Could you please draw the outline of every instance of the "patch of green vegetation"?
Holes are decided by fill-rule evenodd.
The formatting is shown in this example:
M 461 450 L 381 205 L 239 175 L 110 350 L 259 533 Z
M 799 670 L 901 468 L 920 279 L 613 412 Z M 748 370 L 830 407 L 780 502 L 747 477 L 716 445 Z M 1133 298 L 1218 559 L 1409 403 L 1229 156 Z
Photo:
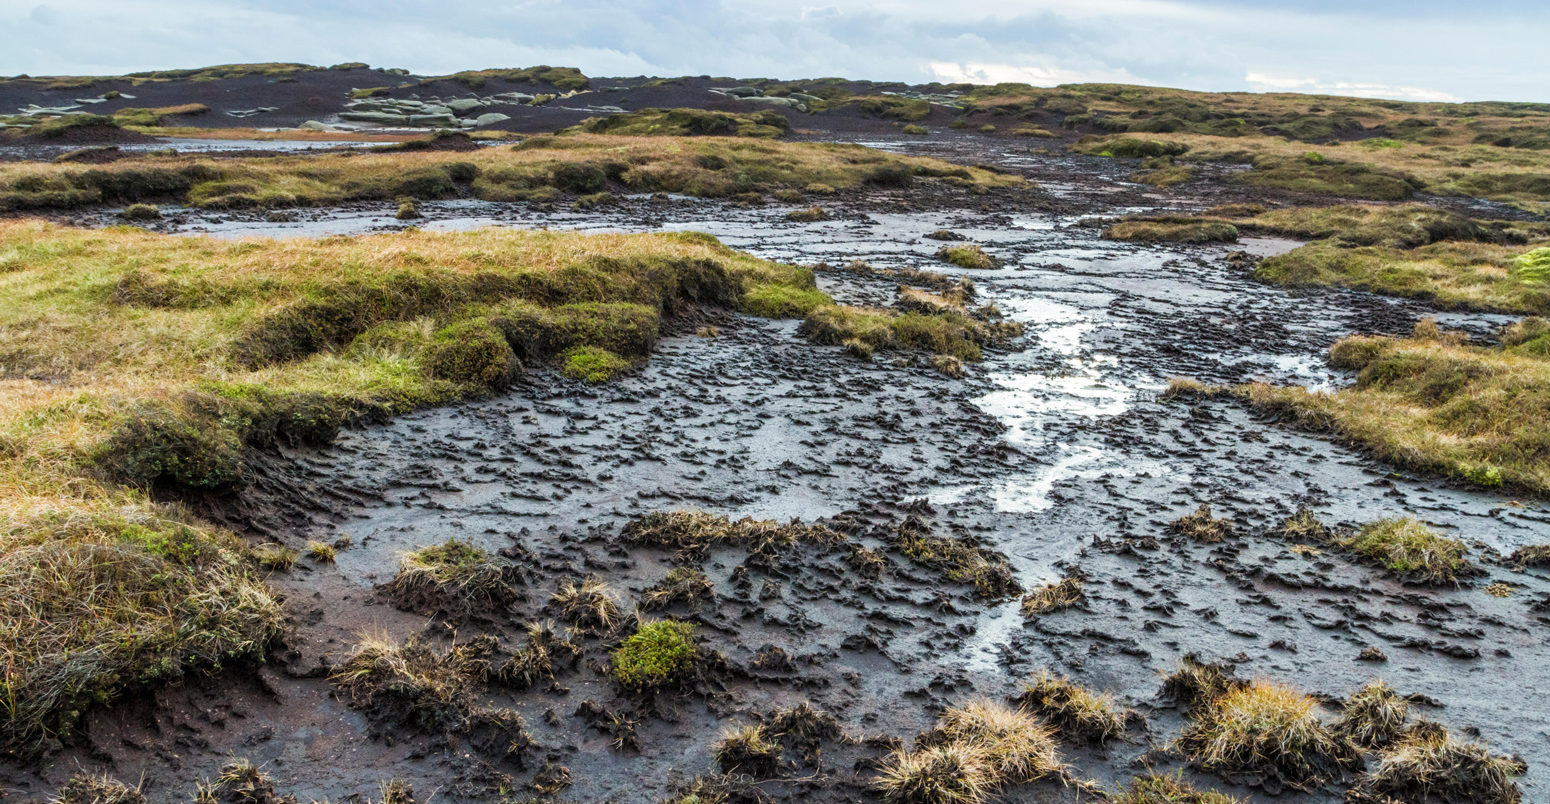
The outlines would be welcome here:
M 1233 176 L 1232 180 L 1250 184 L 1340 197 L 1392 201 L 1406 200 L 1424 187 L 1419 179 L 1399 172 L 1364 163 L 1330 160 L 1319 155 L 1318 158 L 1294 158 L 1263 156 L 1253 159 L 1253 169 Z
M 971 586 L 979 598 L 986 600 L 1000 600 L 1020 594 L 1022 590 L 1005 555 L 981 546 L 968 538 L 935 536 L 924 522 L 911 517 L 898 525 L 893 531 L 893 546 L 912 561 L 922 566 L 939 570 L 950 580 Z
M 509 561 L 456 538 L 403 554 L 398 571 L 390 581 L 382 586 L 382 592 L 402 609 L 428 614 L 446 612 L 458 615 L 481 611 L 491 611 L 520 597 L 518 568 Z
M 1159 157 L 1145 160 L 1143 164 L 1144 169 L 1131 174 L 1132 181 L 1157 187 L 1169 187 L 1189 181 L 1195 175 L 1195 168 L 1175 163 L 1171 157 Z
M 605 382 L 632 367 L 629 361 L 606 349 L 588 346 L 578 346 L 570 349 L 562 354 L 563 366 L 562 371 L 565 376 L 591 383 Z
M 541 65 L 519 69 L 491 69 L 464 71 L 448 75 L 425 79 L 422 84 L 440 80 L 453 80 L 475 89 L 483 89 L 491 79 L 513 83 L 546 84 L 567 92 L 586 90 L 591 81 L 576 68 Z
M 1512 270 L 1514 278 L 1521 282 L 1540 284 L 1550 282 L 1550 246 L 1534 249 L 1516 257 L 1512 261 Z
M 827 211 L 823 208 L 819 206 L 815 206 L 805 209 L 795 210 L 789 213 L 785 216 L 786 220 L 796 222 L 815 222 L 828 220 L 830 217 Z
M 165 125 L 167 117 L 181 117 L 208 114 L 212 110 L 207 105 L 199 103 L 190 103 L 181 105 L 153 108 L 128 107 L 113 112 L 112 119 L 121 126 L 152 127 Z
M 742 309 L 751 314 L 767 318 L 795 318 L 804 317 L 820 306 L 832 304 L 832 298 L 816 288 L 810 269 L 796 269 L 806 272 L 807 284 L 795 282 L 788 284 L 769 283 L 750 288 L 742 297 Z
M 209 66 L 210 67 L 129 73 L 127 77 L 144 81 L 156 81 L 185 80 L 199 82 L 240 78 L 253 76 L 274 77 L 288 76 L 298 72 L 320 70 L 320 67 L 297 63 L 244 63 Z
M 694 624 L 668 619 L 640 624 L 634 634 L 625 639 L 610 657 L 609 674 L 619 685 L 632 690 L 651 690 L 685 682 L 698 660 L 698 650 L 693 640 L 695 629 Z
M 1542 413 L 1550 403 L 1550 351 L 1541 347 L 1550 341 L 1540 330 L 1550 326 L 1521 326 L 1508 329 L 1500 347 L 1467 346 L 1461 337 L 1435 332 L 1435 325 L 1408 339 L 1356 335 L 1338 342 L 1330 354 L 1335 366 L 1358 372 L 1355 386 L 1328 394 L 1252 383 L 1235 391 L 1255 408 L 1307 430 L 1334 433 L 1365 447 L 1379 458 L 1401 466 L 1453 476 L 1478 485 L 1519 489 L 1542 495 L 1550 492 L 1550 430 Z
M 905 126 L 901 129 L 902 133 L 909 135 L 924 135 L 929 133 L 927 129 L 923 126 L 914 124 L 910 124 Z
M 1101 234 L 1103 239 L 1137 242 L 1165 242 L 1191 244 L 1201 244 L 1235 242 L 1238 238 L 1238 229 L 1230 223 L 1204 220 L 1184 223 L 1146 220 L 1125 220 L 1106 227 Z
M 1440 242 L 1409 250 L 1381 246 L 1347 247 L 1333 240 L 1320 240 L 1260 262 L 1255 271 L 1256 279 L 1291 286 L 1339 286 L 1372 291 L 1389 295 L 1425 299 L 1444 307 L 1536 315 L 1550 314 L 1550 286 L 1515 267 L 1517 247 L 1467 242 Z
M 561 133 L 573 132 L 633 136 L 729 136 L 763 138 L 777 138 L 788 132 L 790 127 L 788 120 L 777 112 L 766 110 L 748 114 L 721 112 L 688 108 L 663 109 L 649 108 L 640 110 L 590 119 Z
M 1166 140 L 1154 140 L 1131 137 L 1098 137 L 1085 138 L 1070 146 L 1073 151 L 1089 155 L 1119 158 L 1160 158 L 1184 155 L 1190 148 L 1185 144 Z
M 960 312 L 953 311 L 935 314 L 912 312 L 897 314 L 890 311 L 827 304 L 812 307 L 798 331 L 816 343 L 839 346 L 853 339 L 866 344 L 877 350 L 898 349 L 923 351 L 934 354 L 948 355 L 964 361 L 977 362 L 982 358 L 982 346 L 1001 342 L 1015 334 L 1008 329 L 989 325 Z
M 351 89 L 347 94 L 350 99 L 364 99 L 389 95 L 393 88 L 384 86 L 383 87 L 361 88 Z
M 999 262 L 976 244 L 947 245 L 942 247 L 935 253 L 936 258 L 943 261 L 966 269 L 987 270 L 993 269 L 999 266 Z
M 1475 572 L 1475 567 L 1464 557 L 1468 550 L 1461 541 L 1444 537 L 1413 517 L 1381 519 L 1364 525 L 1355 534 L 1336 540 L 1341 546 L 1403 578 L 1438 584 L 1456 584 L 1462 577 Z

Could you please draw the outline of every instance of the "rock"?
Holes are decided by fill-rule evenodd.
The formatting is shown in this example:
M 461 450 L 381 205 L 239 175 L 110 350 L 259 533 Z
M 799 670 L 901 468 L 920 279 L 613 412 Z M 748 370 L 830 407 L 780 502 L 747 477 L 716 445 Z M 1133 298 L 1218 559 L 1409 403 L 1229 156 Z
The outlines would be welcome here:
M 511 119 L 509 115 L 496 112 L 489 112 L 480 115 L 473 120 L 473 124 L 480 127 L 487 126 L 507 120 Z
M 415 114 L 408 117 L 409 124 L 415 126 L 427 126 L 432 127 L 457 125 L 459 121 L 449 113 L 444 114 Z
M 295 127 L 299 130 L 320 132 L 329 130 L 329 127 L 323 123 L 315 120 L 308 120 Z
M 798 101 L 789 98 L 757 96 L 759 97 L 743 97 L 742 100 L 761 103 L 795 109 L 801 111 L 807 111 L 807 106 Z
M 727 88 L 712 88 L 712 91 L 738 98 L 748 98 L 762 96 L 764 91 L 754 87 L 731 87 Z
M 824 100 L 817 96 L 804 93 L 792 93 L 788 96 L 792 99 L 803 103 L 810 104 Z
M 376 111 L 347 111 L 340 114 L 341 119 L 357 122 L 369 123 L 386 126 L 405 125 L 410 121 L 403 115 Z
M 450 100 L 443 105 L 451 111 L 451 112 L 460 116 L 485 108 L 485 104 L 477 99 L 467 98 Z
M 526 104 L 532 101 L 534 96 L 529 94 L 517 92 L 507 92 L 491 96 L 491 101 L 515 104 Z

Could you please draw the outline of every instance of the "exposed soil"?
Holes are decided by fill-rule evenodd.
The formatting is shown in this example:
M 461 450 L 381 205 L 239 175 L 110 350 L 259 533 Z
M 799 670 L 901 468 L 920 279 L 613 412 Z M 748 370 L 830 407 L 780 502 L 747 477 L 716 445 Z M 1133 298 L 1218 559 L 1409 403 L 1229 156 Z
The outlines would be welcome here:
M 1494 558 L 1550 535 L 1545 507 L 1408 475 L 1344 447 L 1257 421 L 1231 402 L 1157 402 L 1169 377 L 1330 386 L 1350 381 L 1321 358 L 1334 339 L 1352 332 L 1404 333 L 1425 314 L 1485 336 L 1500 318 L 1439 313 L 1420 303 L 1346 291 L 1293 292 L 1252 282 L 1248 262 L 1295 244 L 1255 238 L 1234 246 L 1175 247 L 1102 241 L 1083 216 L 1205 206 L 1248 191 L 1202 181 L 1166 198 L 1124 180 L 1125 162 L 1007 151 L 1004 141 L 966 137 L 881 144 L 1029 173 L 1046 189 L 1023 204 L 892 191 L 828 203 L 832 221 L 786 222 L 787 207 L 639 198 L 584 212 L 465 201 L 421 203 L 426 229 L 503 225 L 619 230 L 698 229 L 765 258 L 826 265 L 819 283 L 844 303 L 893 304 L 897 280 L 837 269 L 855 258 L 881 268 L 919 267 L 973 278 L 981 297 L 1028 327 L 1017 349 L 991 353 L 959 381 L 937 373 L 923 357 L 881 353 L 870 363 L 800 339 L 795 325 L 710 310 L 677 322 L 644 369 L 607 385 L 588 386 L 537 370 L 506 395 L 347 433 L 332 448 L 270 455 L 238 497 L 200 503 L 250 538 L 294 545 L 351 537 L 333 566 L 307 560 L 270 580 L 285 597 L 292 626 L 268 666 L 226 668 L 89 713 L 83 737 L 38 768 L 0 767 L 23 796 L 42 793 L 82 765 L 145 780 L 153 800 L 180 799 L 235 754 L 260 763 L 282 793 L 337 801 L 398 776 L 442 800 L 490 800 L 570 769 L 560 800 L 640 802 L 665 798 L 681 780 L 716 770 L 711 748 L 723 727 L 806 701 L 834 715 L 851 740 L 822 739 L 817 757 L 789 755 L 764 794 L 807 801 L 856 801 L 889 737 L 911 741 L 941 707 L 976 696 L 1009 697 L 1041 667 L 1115 693 L 1146 722 L 1106 749 L 1064 745 L 1075 775 L 1113 785 L 1143 770 L 1180 764 L 1160 752 L 1184 721 L 1159 695 L 1160 677 L 1188 653 L 1234 661 L 1241 677 L 1272 676 L 1321 696 L 1344 697 L 1377 675 L 1424 703 L 1421 713 L 1528 762 L 1524 800 L 1541 800 L 1547 752 L 1544 710 L 1523 693 L 1550 685 L 1543 570 L 1510 571 Z M 595 574 L 632 602 L 681 564 L 704 569 L 715 597 L 659 611 L 699 623 L 704 648 L 723 654 L 690 689 L 645 698 L 618 690 L 600 670 L 616 638 L 584 637 L 581 661 L 524 690 L 491 684 L 480 700 L 520 711 L 535 746 L 499 760 L 467 734 L 440 735 L 373 718 L 331 693 L 326 676 L 368 630 L 443 646 L 492 633 L 509 652 L 525 642 L 524 623 L 555 618 L 545 602 L 561 584 Z M 1333 525 L 1410 512 L 1467 541 L 1488 575 L 1456 590 L 1405 586 L 1331 549 L 1304 550 L 1270 531 L 1304 505 Z M 398 609 L 377 590 L 393 576 L 400 553 L 451 537 L 502 553 L 520 566 L 524 599 L 465 618 L 428 617 Z M 857 570 L 848 546 L 799 546 L 769 553 L 721 545 L 696 558 L 627 543 L 620 529 L 643 514 L 682 507 L 763 519 L 819 521 L 888 559 L 879 579 Z M 910 518 L 936 535 L 970 538 L 1006 555 L 1024 589 L 1081 572 L 1086 602 L 1025 621 L 1016 598 L 991 602 L 894 550 L 890 533 Z M 171 231 L 292 236 L 398 228 L 388 205 L 363 205 L 269 221 L 261 215 L 175 211 L 161 226 Z M 932 259 L 942 227 L 983 245 L 1004 267 L 968 272 Z M 1204 503 L 1236 526 L 1226 541 L 1206 545 L 1169 534 L 1168 524 Z M 1009 790 L 1008 801 L 1077 801 L 1077 789 L 1046 781 Z M 1335 802 L 1344 789 L 1332 787 L 1282 800 Z M 1508 598 L 1482 591 L 1493 580 L 1512 585 Z M 1358 658 L 1375 647 L 1388 658 L 1382 665 Z

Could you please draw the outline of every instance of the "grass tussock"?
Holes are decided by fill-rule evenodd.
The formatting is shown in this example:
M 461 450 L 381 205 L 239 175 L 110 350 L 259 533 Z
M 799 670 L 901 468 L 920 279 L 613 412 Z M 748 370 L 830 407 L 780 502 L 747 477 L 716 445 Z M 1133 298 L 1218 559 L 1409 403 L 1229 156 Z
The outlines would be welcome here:
M 1027 187 L 1024 179 L 930 159 L 893 155 L 855 145 L 780 142 L 746 137 L 699 137 L 665 144 L 651 137 L 575 134 L 534 137 L 517 146 L 466 151 L 416 150 L 212 160 L 202 156 L 134 156 L 95 166 L 12 163 L 0 164 L 0 211 L 75 208 L 97 204 L 160 200 L 214 209 L 316 206 L 358 201 L 388 201 L 403 197 L 424 200 L 469 194 L 490 201 L 551 201 L 563 195 L 584 196 L 609 191 L 636 193 L 664 192 L 718 198 L 820 185 L 838 189 L 906 185 L 917 180 L 943 183 L 974 191 Z
M 590 119 L 561 133 L 572 132 L 626 136 L 671 136 L 675 137 L 706 136 L 777 138 L 789 132 L 790 124 L 783 115 L 769 110 L 748 114 L 733 113 L 687 108 L 664 109 L 650 108 Z
M 1378 804 L 1389 801 L 1420 802 L 1458 802 L 1462 804 L 1517 804 L 1523 797 L 1515 779 L 1527 770 L 1522 760 L 1493 754 L 1482 745 L 1458 741 L 1441 726 L 1422 722 L 1415 725 L 1405 736 L 1378 755 L 1353 791 L 1352 800 L 1358 804 Z
M 81 772 L 70 777 L 53 798 L 49 800 L 49 804 L 143 804 L 148 800 L 139 784 L 132 787 L 105 772 L 97 774 Z
M 1381 519 L 1365 524 L 1354 533 L 1336 539 L 1336 544 L 1404 579 L 1433 584 L 1457 584 L 1461 579 L 1477 572 L 1477 568 L 1466 559 L 1467 547 L 1460 541 L 1442 536 L 1422 522 L 1410 517 Z
M 1081 577 L 1076 575 L 1070 575 L 1056 582 L 1041 585 L 1024 596 L 1021 602 L 1021 612 L 1025 618 L 1031 618 L 1079 605 L 1086 602 L 1085 583 Z
M 1474 346 L 1424 328 L 1411 338 L 1354 336 L 1336 343 L 1330 358 L 1337 367 L 1358 372 L 1354 386 L 1331 393 L 1253 384 L 1236 389 L 1254 408 L 1305 429 L 1336 434 L 1369 449 L 1376 457 L 1404 467 L 1452 476 L 1474 485 L 1520 489 L 1542 495 L 1550 492 L 1550 434 L 1541 411 L 1550 406 L 1550 358 L 1550 328 L 1533 318 L 1507 330 L 1500 346 Z
M 781 747 L 779 743 L 769 739 L 764 728 L 760 726 L 744 726 L 725 729 L 711 751 L 723 774 L 742 773 L 758 779 L 771 777 L 777 772 L 781 758 Z
M 658 610 L 672 606 L 679 605 L 697 608 L 706 601 L 714 599 L 714 585 L 703 571 L 694 568 L 678 567 L 670 570 L 661 581 L 647 589 L 641 601 L 641 609 L 648 611 Z
M 1206 544 L 1220 543 L 1234 533 L 1235 529 L 1231 520 L 1213 517 L 1209 504 L 1202 504 L 1194 511 L 1181 517 L 1170 524 L 1170 531 L 1185 536 L 1194 541 Z
M 1225 695 L 1246 688 L 1249 682 L 1236 676 L 1234 666 L 1226 662 L 1203 662 L 1195 654 L 1188 654 L 1182 658 L 1176 670 L 1165 677 L 1162 692 L 1165 697 L 1184 706 L 1191 711 L 1200 711 Z
M 1004 343 L 1021 333 L 1021 327 L 1013 322 L 998 320 L 983 320 L 967 313 L 949 309 L 939 313 L 923 313 L 912 310 L 899 314 L 889 310 L 826 304 L 810 310 L 799 329 L 800 333 L 817 344 L 842 345 L 853 339 L 875 350 L 914 350 L 953 357 L 961 361 L 977 362 L 983 358 L 983 347 Z
M 950 537 L 933 535 L 928 525 L 917 517 L 909 517 L 892 530 L 893 547 L 915 563 L 940 572 L 950 580 L 973 587 L 977 597 L 986 600 L 1000 600 L 1019 594 L 1022 590 L 1005 555 L 979 545 L 967 537 Z
M 1111 225 L 1105 228 L 1100 236 L 1104 239 L 1130 242 L 1200 244 L 1237 242 L 1239 230 L 1230 223 L 1207 221 L 1180 223 L 1163 221 L 1125 220 Z
M 1394 741 L 1403 731 L 1409 716 L 1409 703 L 1382 680 L 1375 680 L 1351 695 L 1347 700 L 1341 716 L 1334 724 L 1334 731 L 1360 747 L 1370 749 L 1380 748 Z
M 999 267 L 1000 263 L 997 259 L 986 252 L 979 245 L 973 244 L 943 246 L 935 254 L 937 259 L 965 269 L 988 270 Z
M 1033 680 L 1024 684 L 1022 693 L 1015 699 L 1019 704 L 1042 718 L 1069 739 L 1089 744 L 1100 745 L 1123 734 L 1126 726 L 1126 712 L 1116 706 L 1111 695 L 1095 692 L 1064 677 L 1046 671 L 1039 672 Z
M 592 633 L 609 634 L 615 631 L 624 621 L 616 596 L 608 585 L 599 579 L 590 577 L 578 582 L 572 582 L 562 585 L 551 598 L 551 604 L 561 618 L 575 627 Z
M 842 536 L 824 525 L 809 525 L 794 521 L 786 523 L 748 518 L 736 520 L 702 511 L 682 510 L 666 512 L 653 512 L 632 521 L 623 528 L 622 537 L 629 543 L 675 550 L 681 558 L 703 557 L 710 548 L 725 545 L 744 546 L 759 554 L 790 547 L 801 543 L 836 544 L 843 540 Z
M 399 569 L 393 578 L 382 587 L 382 592 L 403 609 L 424 613 L 444 612 L 466 614 L 497 609 L 523 597 L 520 568 L 512 562 L 454 538 L 442 543 L 406 553 L 401 557 Z
M 1159 774 L 1154 772 L 1142 777 L 1136 777 L 1120 792 L 1110 798 L 1111 804 L 1243 804 L 1242 800 L 1213 790 L 1207 791 L 1200 790 L 1184 779 L 1180 771 L 1170 775 Z
M 1006 788 L 1062 772 L 1063 766 L 1051 730 L 1023 709 L 1014 710 L 994 701 L 980 700 L 944 710 L 933 730 L 922 735 L 915 750 L 899 749 L 886 758 L 873 781 L 873 787 L 885 800 L 918 804 L 978 804 L 993 798 Z
M 1271 681 L 1258 680 L 1218 697 L 1194 713 L 1193 719 L 1177 740 L 1177 747 L 1200 769 L 1230 778 L 1274 779 L 1291 787 L 1308 787 L 1339 776 L 1342 768 L 1355 762 L 1355 751 L 1328 728 L 1320 718 L 1318 702 L 1307 695 Z

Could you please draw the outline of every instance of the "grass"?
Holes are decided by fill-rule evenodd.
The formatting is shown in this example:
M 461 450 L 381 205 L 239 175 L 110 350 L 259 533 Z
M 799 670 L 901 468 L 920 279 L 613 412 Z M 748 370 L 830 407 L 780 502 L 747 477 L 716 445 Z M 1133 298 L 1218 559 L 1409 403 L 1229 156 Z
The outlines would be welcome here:
M 1514 268 L 1523 247 L 1484 243 L 1440 242 L 1404 251 L 1384 246 L 1345 247 L 1331 240 L 1321 240 L 1261 261 L 1254 273 L 1257 279 L 1287 286 L 1337 286 L 1426 300 L 1445 308 L 1532 315 L 1550 315 L 1550 284 L 1533 273 Z
M 811 308 L 799 329 L 800 333 L 816 343 L 828 345 L 842 345 L 853 339 L 875 350 L 913 350 L 949 356 L 968 363 L 982 360 L 982 347 L 1003 343 L 1022 331 L 1015 323 L 982 321 L 964 313 L 951 310 L 928 314 L 912 311 L 900 314 L 887 310 L 827 304 Z
M 1409 713 L 1408 702 L 1383 681 L 1377 680 L 1366 685 L 1348 698 L 1341 716 L 1334 724 L 1334 730 L 1357 746 L 1370 749 L 1383 747 L 1394 741 L 1404 729 Z
M 714 599 L 714 585 L 703 571 L 694 568 L 677 567 L 670 570 L 662 580 L 646 590 L 641 603 L 641 610 L 657 610 L 674 605 L 685 605 L 697 609 L 704 601 Z
M 1174 672 L 1165 677 L 1162 691 L 1166 697 L 1185 706 L 1192 712 L 1202 711 L 1219 698 L 1248 686 L 1248 682 L 1235 676 L 1234 666 L 1226 662 L 1205 663 L 1192 653 L 1182 658 Z
M 250 451 L 278 442 L 324 442 L 346 424 L 489 392 L 509 379 L 515 361 L 540 364 L 575 346 L 592 345 L 641 358 L 650 350 L 662 314 L 688 303 L 738 305 L 745 290 L 790 282 L 811 290 L 811 274 L 740 255 L 701 235 L 596 236 L 499 230 L 454 234 L 408 233 L 311 241 L 227 241 L 163 236 L 132 229 L 77 230 L 34 221 L 6 221 L 0 225 L 0 404 L 0 646 L 2 731 L 23 746 L 68 729 L 84 707 L 124 688 L 176 677 L 189 669 L 259 654 L 280 628 L 278 607 L 259 580 L 257 557 L 245 545 L 181 510 L 157 504 L 152 490 L 223 489 L 241 485 Z
M 572 132 L 629 136 L 724 136 L 766 138 L 778 138 L 789 131 L 790 125 L 786 118 L 777 112 L 767 110 L 749 114 L 731 113 L 688 108 L 662 109 L 658 107 L 589 119 L 563 133 Z
M 1025 683 L 1017 701 L 1031 712 L 1041 717 L 1067 738 L 1094 745 L 1100 745 L 1123 734 L 1126 723 L 1126 713 L 1115 706 L 1112 696 L 1095 692 L 1073 682 L 1067 678 L 1041 670 L 1032 681 Z
M 976 804 L 993 799 L 1005 788 L 1060 773 L 1064 768 L 1050 729 L 1026 711 L 988 700 L 977 700 L 943 711 L 934 729 L 922 736 L 915 750 L 898 749 L 885 759 L 873 781 L 873 787 L 884 800 L 919 804 Z
M 1308 430 L 1332 433 L 1363 447 L 1382 460 L 1411 469 L 1451 476 L 1472 485 L 1517 489 L 1542 496 L 1550 491 L 1550 429 L 1541 413 L 1550 402 L 1550 329 L 1538 319 L 1527 319 L 1506 330 L 1500 346 L 1473 346 L 1424 326 L 1411 338 L 1356 336 L 1339 341 L 1330 353 L 1335 366 L 1358 372 L 1354 386 L 1330 393 L 1255 384 L 1240 387 L 1236 392 L 1258 410 Z
M 800 544 L 838 544 L 844 537 L 823 525 L 808 525 L 795 521 L 788 523 L 748 518 L 736 520 L 702 511 L 681 510 L 649 513 L 626 524 L 621 537 L 628 543 L 676 550 L 680 557 L 690 558 L 701 557 L 713 547 L 724 545 L 740 545 L 762 554 L 774 548 L 789 547 Z
M 1181 771 L 1169 776 L 1152 772 L 1145 776 L 1133 778 L 1125 789 L 1110 798 L 1111 804 L 1242 804 L 1242 800 L 1214 791 L 1201 791 L 1185 780 Z
M 96 775 L 83 772 L 79 772 L 71 776 L 48 804 L 143 804 L 148 800 L 142 791 L 143 783 L 131 787 L 105 772 Z
M 590 195 L 614 187 L 631 193 L 668 192 L 704 197 L 721 197 L 822 185 L 839 189 L 906 185 L 915 180 L 943 183 L 974 191 L 1028 187 L 1026 180 L 977 168 L 966 168 L 932 159 L 894 155 L 856 145 L 781 142 L 737 137 L 656 138 L 608 135 L 576 134 L 532 138 L 519 145 L 462 152 L 410 150 L 215 160 L 204 156 L 138 156 L 92 167 L 19 162 L 0 164 L 0 211 L 68 208 L 159 199 L 206 208 L 268 208 L 324 205 L 366 200 L 431 199 L 466 194 L 490 201 L 551 200 L 558 194 Z
M 1079 576 L 1071 575 L 1058 581 L 1038 587 L 1024 596 L 1021 602 L 1021 613 L 1026 619 L 1079 605 L 1086 601 L 1085 583 Z
M 695 628 L 692 624 L 669 619 L 641 624 L 610 656 L 609 675 L 613 680 L 626 689 L 637 691 L 650 691 L 685 683 L 699 659 L 699 651 L 693 640 Z
M 584 631 L 602 634 L 612 633 L 622 624 L 623 620 L 616 596 L 608 585 L 598 578 L 588 578 L 578 582 L 570 582 L 560 587 L 551 598 L 551 603 L 563 620 Z
M 1514 779 L 1527 771 L 1521 760 L 1493 754 L 1482 745 L 1459 741 L 1437 724 L 1418 723 L 1404 738 L 1379 754 L 1357 785 L 1356 791 L 1382 800 L 1458 802 L 1462 804 L 1517 804 L 1523 797 Z
M 605 382 L 630 368 L 632 364 L 627 360 L 604 348 L 588 346 L 577 346 L 567 350 L 560 355 L 563 362 L 562 373 L 567 377 L 591 383 Z
M 427 613 L 444 611 L 463 614 L 498 608 L 522 597 L 519 568 L 510 562 L 455 538 L 442 543 L 403 554 L 396 574 L 381 590 L 402 608 Z
M 1238 229 L 1230 223 L 1205 221 L 1182 223 L 1140 220 L 1126 220 L 1107 226 L 1101 234 L 1102 238 L 1112 240 L 1149 243 L 1164 242 L 1191 244 L 1202 244 L 1235 242 L 1238 238 Z
M 796 210 L 787 213 L 784 219 L 794 222 L 815 222 L 829 220 L 831 215 L 823 208 L 819 206 L 814 206 L 809 208 Z
M 424 79 L 423 83 L 445 80 L 457 81 L 472 89 L 484 89 L 491 79 L 512 83 L 547 84 L 559 89 L 571 92 L 585 90 L 590 86 L 590 80 L 576 68 L 542 65 L 525 68 L 472 70 Z
M 1350 551 L 1402 578 L 1432 584 L 1456 584 L 1464 577 L 1477 571 L 1465 557 L 1468 548 L 1460 541 L 1444 537 L 1412 517 L 1381 519 L 1365 524 L 1353 534 L 1337 539 L 1337 544 Z
M 1340 768 L 1351 763 L 1356 754 L 1320 720 L 1317 700 L 1272 681 L 1259 680 L 1214 699 L 1197 712 L 1175 743 L 1200 769 L 1230 778 L 1254 775 L 1272 775 L 1294 787 L 1312 786 L 1337 776 Z
M 767 737 L 765 729 L 759 726 L 744 726 L 725 729 L 711 751 L 722 773 L 742 773 L 757 778 L 767 778 L 774 775 L 781 758 L 781 745 Z
M 153 127 L 166 125 L 166 118 L 195 116 L 207 114 L 211 111 L 209 106 L 197 102 L 179 105 L 151 108 L 127 107 L 115 111 L 112 116 L 115 122 L 124 127 Z
M 1233 534 L 1234 526 L 1231 520 L 1213 517 L 1210 506 L 1203 504 L 1194 511 L 1181 517 L 1170 524 L 1169 528 L 1172 532 L 1186 536 L 1194 541 L 1207 544 L 1217 544 Z
M 1003 554 L 981 546 L 966 537 L 948 537 L 932 535 L 928 527 L 918 519 L 909 518 L 893 529 L 893 546 L 916 564 L 939 571 L 950 580 L 972 586 L 977 596 L 985 600 L 998 600 L 1017 595 L 1022 591 L 1008 560 Z
M 937 259 L 966 269 L 987 270 L 993 269 L 999 266 L 999 262 L 977 245 L 973 244 L 943 246 L 935 254 Z

